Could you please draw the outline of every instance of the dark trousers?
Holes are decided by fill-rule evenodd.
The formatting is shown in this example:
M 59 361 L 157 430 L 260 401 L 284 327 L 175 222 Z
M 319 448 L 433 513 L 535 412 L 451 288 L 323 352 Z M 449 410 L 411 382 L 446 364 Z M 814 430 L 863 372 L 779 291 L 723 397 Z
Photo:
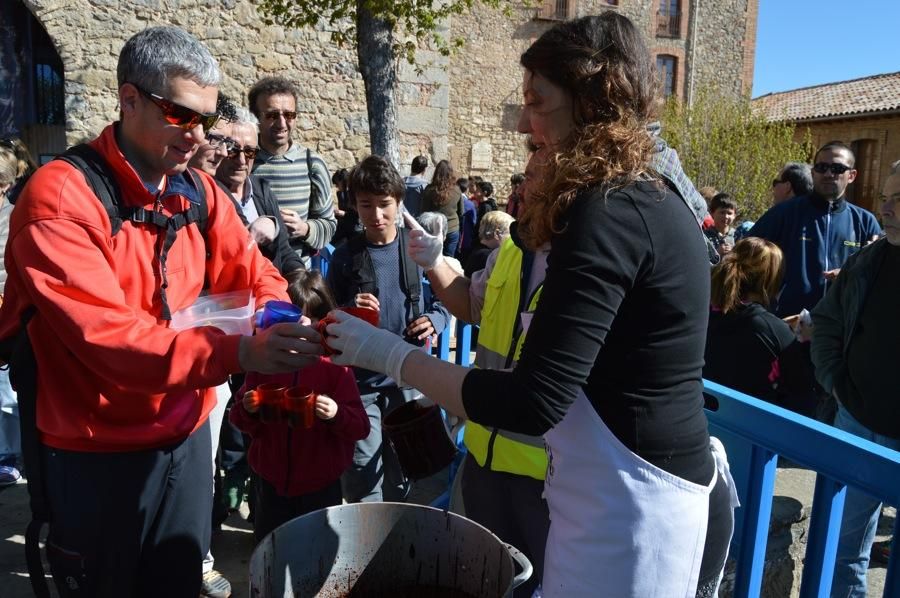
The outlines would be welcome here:
M 212 500 L 211 439 L 207 422 L 183 442 L 162 449 L 114 453 L 88 453 L 45 448 L 43 455 L 51 517 L 47 547 L 47 556 L 55 583 L 62 597 L 182 596 L 196 598 L 200 592 L 202 562 L 208 548 Z
M 264 539 L 269 533 L 282 524 L 292 519 L 323 508 L 340 505 L 342 501 L 341 483 L 339 479 L 318 491 L 294 497 L 284 497 L 279 495 L 271 484 L 254 473 L 253 478 L 254 491 L 256 494 L 254 528 L 254 539 L 258 543 Z
M 461 487 L 466 517 L 486 527 L 501 539 L 524 553 L 534 567 L 534 572 L 530 579 L 515 590 L 514 597 L 529 598 L 542 579 L 545 548 L 550 521 L 547 503 L 543 498 L 544 482 L 530 477 L 495 471 L 480 467 L 470 452 L 462 469 Z

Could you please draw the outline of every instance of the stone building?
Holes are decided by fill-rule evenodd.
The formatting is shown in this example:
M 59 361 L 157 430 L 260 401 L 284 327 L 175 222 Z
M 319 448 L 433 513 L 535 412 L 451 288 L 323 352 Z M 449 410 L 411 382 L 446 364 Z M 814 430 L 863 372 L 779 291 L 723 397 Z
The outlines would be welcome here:
M 223 92 L 244 102 L 246 89 L 262 75 L 281 74 L 296 79 L 302 91 L 296 132 L 300 142 L 321 153 L 332 168 L 349 166 L 368 152 L 368 127 L 362 79 L 356 67 L 355 49 L 335 46 L 327 26 L 296 30 L 264 25 L 252 0 L 3 0 L 0 15 L 0 135 L 18 132 L 43 161 L 71 144 L 96 135 L 117 113 L 115 65 L 119 49 L 129 36 L 149 25 L 171 23 L 191 31 L 207 44 L 220 63 L 224 75 Z M 521 137 L 515 131 L 519 111 L 521 76 L 518 58 L 522 51 L 554 21 L 609 10 L 621 11 L 643 27 L 658 64 L 665 93 L 688 101 L 697 87 L 714 84 L 729 94 L 747 93 L 751 87 L 758 0 L 546 0 L 542 7 L 510 1 L 507 12 L 480 6 L 446 24 L 445 35 L 464 38 L 466 47 L 448 59 L 427 48 L 419 50 L 420 70 L 401 63 L 398 94 L 402 165 L 404 172 L 413 156 L 424 152 L 436 160 L 449 157 L 460 174 L 480 174 L 496 182 L 502 198 L 511 173 L 521 170 L 526 156 Z
M 892 163 L 900 159 L 900 71 L 770 94 L 754 99 L 754 108 L 763 111 L 770 120 L 791 122 L 797 125 L 795 135 L 799 141 L 809 133 L 813 147 L 819 147 L 831 140 L 840 140 L 850 145 L 856 156 L 857 179 L 848 189 L 848 197 L 853 203 L 877 213 L 877 200 Z

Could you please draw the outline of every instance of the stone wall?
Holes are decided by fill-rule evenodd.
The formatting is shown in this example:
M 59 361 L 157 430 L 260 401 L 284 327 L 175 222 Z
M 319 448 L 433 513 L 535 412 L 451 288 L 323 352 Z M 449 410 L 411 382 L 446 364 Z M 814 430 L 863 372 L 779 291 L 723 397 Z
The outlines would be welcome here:
M 263 75 L 280 74 L 298 81 L 301 92 L 295 138 L 322 154 L 331 168 L 348 167 L 369 151 L 368 124 L 362 79 L 356 67 L 355 49 L 335 46 L 325 25 L 299 30 L 264 25 L 251 0 L 23 0 L 54 41 L 64 64 L 66 84 L 66 142 L 71 144 L 96 135 L 117 113 L 115 66 L 120 48 L 129 36 L 150 25 L 169 23 L 181 26 L 205 42 L 220 63 L 224 77 L 222 91 L 243 104 L 248 87 Z M 515 132 L 521 97 L 520 53 L 554 22 L 535 18 L 539 10 L 514 1 L 506 12 L 477 5 L 472 13 L 452 19 L 446 34 L 466 39 L 465 47 L 448 59 L 426 48 L 419 52 L 420 70 L 400 62 L 398 92 L 402 171 L 407 172 L 412 156 L 425 152 L 434 161 L 448 157 L 461 175 L 479 174 L 494 182 L 498 198 L 505 199 L 511 173 L 523 170 L 526 156 L 522 136 Z M 732 93 L 739 93 L 747 84 L 743 81 L 748 53 L 744 38 L 749 14 L 755 31 L 755 0 L 686 1 L 679 38 L 657 38 L 656 21 L 659 0 L 623 1 L 612 7 L 606 0 L 586 0 L 573 4 L 575 17 L 618 9 L 645 30 L 652 52 L 677 55 L 682 63 L 677 70 L 679 96 L 687 93 L 692 72 L 697 85 L 716 82 Z M 691 45 L 693 26 L 699 22 L 696 48 Z M 473 145 L 480 160 L 472 164 Z

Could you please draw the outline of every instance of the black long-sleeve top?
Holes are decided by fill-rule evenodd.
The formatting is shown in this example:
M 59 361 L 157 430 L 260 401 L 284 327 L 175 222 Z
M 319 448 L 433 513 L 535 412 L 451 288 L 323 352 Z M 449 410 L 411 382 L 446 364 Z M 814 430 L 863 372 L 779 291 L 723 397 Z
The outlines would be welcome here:
M 690 209 L 661 184 L 647 181 L 629 185 L 607 195 L 597 190 L 583 191 L 567 210 L 564 230 L 554 235 L 543 292 L 516 368 L 511 372 L 473 370 L 465 377 L 462 393 L 465 408 L 472 421 L 534 435 L 542 434 L 561 421 L 580 387 L 612 433 L 634 453 L 664 470 L 699 484 L 708 484 L 714 470 L 702 397 L 702 374 L 710 289 L 708 258 L 702 234 Z

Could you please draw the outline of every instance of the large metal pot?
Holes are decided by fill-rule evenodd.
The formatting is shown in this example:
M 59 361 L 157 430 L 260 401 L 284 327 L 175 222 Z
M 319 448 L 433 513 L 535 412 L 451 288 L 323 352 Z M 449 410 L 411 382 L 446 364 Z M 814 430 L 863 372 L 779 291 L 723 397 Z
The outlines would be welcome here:
M 354 597 L 377 598 L 497 598 L 512 595 L 512 590 L 530 577 L 533 567 L 518 550 L 504 543 L 481 525 L 458 515 L 429 507 L 396 503 L 363 503 L 331 507 L 294 519 L 277 528 L 256 547 L 250 561 L 250 597 L 260 598 L 289 596 L 335 598 Z M 514 560 L 522 571 L 515 576 Z

